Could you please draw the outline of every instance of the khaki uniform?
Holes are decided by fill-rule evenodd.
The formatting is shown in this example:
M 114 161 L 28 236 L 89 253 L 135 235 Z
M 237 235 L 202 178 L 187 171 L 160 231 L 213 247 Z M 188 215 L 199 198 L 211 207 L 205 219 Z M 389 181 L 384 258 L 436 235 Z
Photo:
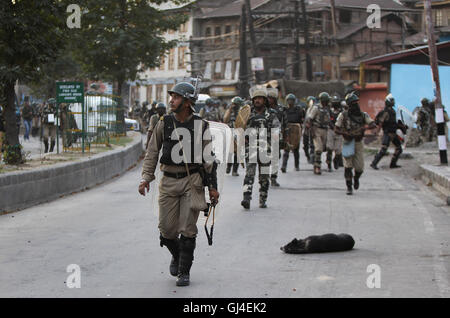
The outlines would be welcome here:
M 194 211 L 190 208 L 191 186 L 188 176 L 178 179 L 163 175 L 159 187 L 159 230 L 164 238 L 172 240 L 177 239 L 178 235 L 180 234 L 188 238 L 193 238 L 197 235 L 198 231 L 196 224 L 199 216 L 199 211 Z M 151 136 L 150 142 L 143 162 L 142 179 L 151 183 L 155 178 L 155 172 L 163 142 L 164 136 L 164 122 L 163 117 L 158 122 Z M 175 173 L 186 173 L 186 166 L 168 165 L 160 163 L 160 170 L 164 172 Z M 204 187 L 199 172 L 191 174 L 191 179 L 193 183 L 194 187 Z M 203 163 L 205 170 L 209 173 L 212 171 L 213 163 Z M 203 139 L 202 147 L 203 151 L 211 141 Z M 197 164 L 187 164 L 190 170 L 196 168 Z
M 330 118 L 329 111 L 328 107 L 325 107 L 320 104 L 316 104 L 318 105 L 314 105 L 307 116 L 307 121 L 310 121 L 312 125 L 311 130 L 313 136 L 314 150 L 315 148 L 314 157 L 314 167 L 321 167 L 321 158 L 322 152 L 326 150 L 327 141 L 328 129 L 330 122 Z
M 342 136 L 335 133 L 333 129 L 328 129 L 327 136 L 327 143 L 326 145 L 327 149 L 331 149 L 330 150 L 335 152 L 335 155 L 340 155 L 342 152 L 343 141 L 343 137 Z
M 353 169 L 354 167 L 356 173 L 362 173 L 364 169 L 364 149 L 362 139 L 362 135 L 361 138 L 355 138 L 355 154 L 350 157 L 344 157 L 344 167 L 347 169 Z M 365 125 L 370 125 L 373 121 L 367 113 L 362 112 L 363 116 L 363 120 L 361 124 L 356 123 L 349 118 L 347 111 L 343 111 L 338 117 L 335 126 L 343 130 L 344 132 L 349 133 L 355 131 L 359 129 Z
M 50 104 L 46 104 L 41 110 L 42 128 L 42 132 L 43 140 L 45 148 L 45 154 L 48 150 L 49 144 L 48 145 L 49 138 L 51 139 L 50 152 L 52 152 L 55 144 L 57 126 L 56 125 L 56 114 L 55 116 L 56 111 Z M 52 114 L 53 116 L 53 122 L 49 122 L 49 116 L 50 118 Z

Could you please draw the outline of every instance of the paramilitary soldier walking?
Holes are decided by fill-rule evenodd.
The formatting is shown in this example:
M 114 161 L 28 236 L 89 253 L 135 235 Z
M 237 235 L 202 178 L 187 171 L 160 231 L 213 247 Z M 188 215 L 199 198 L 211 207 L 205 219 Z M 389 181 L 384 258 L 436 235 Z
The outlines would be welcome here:
M 160 169 L 164 173 L 159 186 L 159 216 L 160 246 L 166 245 L 172 255 L 170 266 L 170 274 L 178 277 L 176 286 L 187 286 L 190 282 L 190 270 L 194 257 L 194 250 L 196 246 L 197 224 L 199 213 L 195 200 L 205 196 L 204 185 L 208 186 L 210 198 L 213 204 L 218 202 L 219 195 L 217 188 L 216 162 L 212 153 L 207 154 L 205 148 L 210 146 L 211 141 L 203 138 L 209 134 L 208 122 L 193 114 L 197 94 L 194 87 L 190 83 L 183 82 L 177 84 L 169 91 L 171 114 L 165 115 L 157 124 L 151 138 L 144 161 L 142 175 L 142 180 L 139 186 L 139 193 L 144 196 L 147 189 L 149 192 L 149 183 L 155 179 L 154 174 L 161 149 Z M 202 153 L 195 153 L 195 149 L 199 147 L 198 143 L 201 143 Z M 182 158 L 173 158 L 178 154 Z M 187 129 L 190 134 L 185 134 Z
M 322 92 L 319 96 L 320 104 L 314 105 L 306 119 L 306 124 L 312 133 L 315 151 L 314 156 L 314 174 L 321 175 L 321 156 L 326 147 L 327 139 L 327 131 L 329 127 L 330 122 L 330 118 L 329 107 L 330 97 L 328 93 Z
M 382 146 L 380 150 L 375 157 L 370 166 L 374 169 L 378 170 L 377 164 L 381 160 L 383 156 L 387 154 L 387 150 L 391 142 L 395 145 L 395 151 L 390 164 L 390 168 L 398 168 L 397 162 L 400 156 L 403 151 L 401 146 L 401 142 L 397 134 L 397 129 L 402 129 L 404 133 L 406 133 L 405 126 L 401 122 L 397 122 L 396 115 L 394 108 L 395 104 L 395 100 L 391 93 L 385 98 L 385 107 L 376 117 L 376 124 L 382 127 L 383 131 Z
M 345 100 L 350 109 L 344 110 L 338 117 L 335 126 L 335 133 L 342 135 L 346 142 L 353 147 L 353 154 L 344 157 L 344 166 L 345 170 L 344 174 L 346 182 L 348 195 L 352 195 L 354 187 L 356 191 L 359 187 L 359 181 L 364 169 L 364 148 L 362 140 L 366 129 L 371 129 L 377 126 L 367 113 L 361 111 L 358 103 L 359 98 L 355 93 L 351 93 L 346 96 Z M 354 179 L 354 185 L 353 182 L 353 169 L 355 170 Z
M 272 155 L 271 140 L 272 129 L 280 129 L 280 123 L 276 115 L 268 109 L 268 103 L 266 87 L 253 87 L 249 90 L 252 101 L 252 109 L 246 125 L 247 130 L 251 129 L 250 134 L 246 134 L 245 141 L 246 174 L 244 180 L 244 187 L 243 200 L 241 204 L 245 209 L 249 209 L 252 196 L 253 185 L 256 173 L 256 169 L 258 165 L 258 169 L 260 189 L 259 208 L 267 208 L 266 202 L 269 188 L 269 181 L 270 167 L 273 163 L 272 160 L 277 159 L 278 153 Z M 261 153 L 267 154 L 268 163 L 260 157 Z M 263 136 L 264 129 L 267 136 Z
M 41 111 L 41 116 L 42 124 L 41 126 L 43 130 L 42 132 L 44 147 L 44 153 L 50 152 L 54 152 L 53 151 L 55 145 L 56 131 L 56 101 L 54 98 L 50 98 L 47 103 L 43 107 Z M 50 151 L 49 148 L 49 137 L 51 142 L 50 147 Z
M 421 101 L 421 107 L 419 107 L 417 114 L 417 118 L 416 123 L 420 132 L 422 139 L 423 142 L 428 142 L 432 141 L 433 133 L 432 134 L 431 123 L 431 111 L 430 102 L 427 98 L 423 98 Z
M 299 106 L 295 105 L 296 97 L 294 94 L 288 94 L 286 97 L 286 101 L 287 107 L 285 110 L 286 118 L 285 141 L 285 145 L 284 149 L 282 167 L 281 169 L 284 174 L 286 171 L 290 151 L 292 151 L 294 155 L 295 170 L 299 172 L 300 153 L 299 155 L 300 142 L 302 135 L 302 125 L 305 119 L 305 113 L 303 109 Z
M 223 118 L 223 122 L 231 128 L 235 128 L 235 122 L 237 118 L 240 109 L 244 104 L 244 100 L 237 96 L 231 100 L 231 104 L 227 110 L 226 110 Z M 236 140 L 233 140 L 232 146 L 233 162 L 228 162 L 226 172 L 228 175 L 232 168 L 232 176 L 239 176 L 238 171 L 239 165 L 237 153 L 237 145 Z
M 334 128 L 337 118 L 342 111 L 341 104 L 341 99 L 336 95 L 332 97 L 332 101 L 330 111 L 330 129 L 328 129 L 327 142 L 327 159 L 328 171 L 330 172 L 332 171 L 331 164 L 333 161 L 334 169 L 336 170 L 338 169 L 342 160 L 342 153 L 343 137 L 335 133 Z M 334 159 L 333 156 L 333 151 L 334 153 Z
M 199 115 L 202 119 L 209 121 L 220 122 L 220 115 L 219 108 L 215 106 L 215 105 L 214 101 L 210 98 L 208 98 L 205 102 L 205 107 L 204 107 L 200 110 Z
M 280 105 L 278 102 L 278 88 L 267 87 L 267 97 L 269 105 L 269 110 L 273 112 L 277 116 L 280 126 L 279 155 L 278 153 L 279 160 L 281 157 L 281 149 L 284 148 L 285 142 L 284 138 L 284 134 L 286 127 L 286 115 L 284 106 Z M 274 187 L 278 187 L 281 185 L 277 182 L 278 172 L 278 164 L 271 166 L 271 170 L 272 169 L 270 178 L 271 180 L 271 185 Z

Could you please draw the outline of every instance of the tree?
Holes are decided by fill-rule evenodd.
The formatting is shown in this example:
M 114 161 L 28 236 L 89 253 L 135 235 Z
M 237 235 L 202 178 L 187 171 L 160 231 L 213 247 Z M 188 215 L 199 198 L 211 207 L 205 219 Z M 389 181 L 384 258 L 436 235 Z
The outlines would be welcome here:
M 46 100 L 49 98 L 56 96 L 56 88 L 55 81 L 83 81 L 84 77 L 82 73 L 80 64 L 74 59 L 72 49 L 69 44 L 56 59 L 52 60 L 40 67 L 40 76 L 26 83 L 27 86 L 30 87 L 32 95 Z
M 19 141 L 15 115 L 15 94 L 14 87 L 17 80 L 28 81 L 40 75 L 40 67 L 57 56 L 65 41 L 67 34 L 65 30 L 65 9 L 64 1 L 52 0 L 2 0 L 0 4 L 0 103 L 4 105 L 7 151 L 9 151 L 9 163 L 19 163 L 23 162 Z
M 79 45 L 76 56 L 82 63 L 84 71 L 93 79 L 103 79 L 115 81 L 117 85 L 116 95 L 120 97 L 122 93 L 122 87 L 126 80 L 135 80 L 139 73 L 148 68 L 159 66 L 159 57 L 176 44 L 176 41 L 166 41 L 162 34 L 169 30 L 175 30 L 189 18 L 181 13 L 173 13 L 169 14 L 156 8 L 156 6 L 169 1 L 165 0 L 85 0 L 82 10 L 82 22 Z M 189 2 L 185 0 L 171 1 L 176 4 L 183 4 Z M 118 104 L 121 105 L 121 97 Z

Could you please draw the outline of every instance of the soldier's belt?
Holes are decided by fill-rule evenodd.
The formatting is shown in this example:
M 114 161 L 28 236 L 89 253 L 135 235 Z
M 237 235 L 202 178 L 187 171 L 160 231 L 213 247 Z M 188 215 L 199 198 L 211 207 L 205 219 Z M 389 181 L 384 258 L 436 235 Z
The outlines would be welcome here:
M 189 175 L 188 174 L 187 172 L 172 173 L 164 171 L 164 176 L 171 177 L 171 178 L 180 179 L 184 178 Z M 199 169 L 197 168 L 193 168 L 195 169 L 189 170 L 189 174 L 193 174 L 199 172 Z

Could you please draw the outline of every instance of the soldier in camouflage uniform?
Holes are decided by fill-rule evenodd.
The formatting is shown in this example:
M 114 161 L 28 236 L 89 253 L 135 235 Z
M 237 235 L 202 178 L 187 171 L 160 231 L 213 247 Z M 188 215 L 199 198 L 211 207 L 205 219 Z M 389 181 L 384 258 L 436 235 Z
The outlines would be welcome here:
M 321 174 L 321 157 L 322 153 L 326 148 L 327 136 L 328 130 L 330 123 L 330 118 L 329 107 L 330 97 L 328 93 L 322 92 L 319 96 L 320 104 L 314 105 L 313 107 L 307 116 L 306 120 L 306 124 L 312 133 L 315 151 L 314 156 L 314 174 L 319 175 Z
M 235 128 L 234 124 L 238 115 L 240 109 L 244 104 L 244 100 L 237 96 L 231 100 L 231 104 L 225 112 L 223 118 L 223 122 L 231 128 Z M 239 176 L 238 171 L 239 164 L 237 156 L 237 148 L 236 139 L 233 142 L 233 161 L 227 163 L 227 167 L 226 172 L 228 174 L 232 171 L 232 176 Z
M 210 98 L 208 98 L 205 102 L 205 107 L 200 110 L 199 114 L 202 119 L 209 121 L 220 122 L 220 118 L 219 109 L 215 107 L 215 102 Z
M 246 173 L 243 190 L 243 200 L 241 204 L 245 209 L 249 209 L 251 200 L 254 180 L 257 166 L 258 166 L 260 190 L 259 208 L 267 208 L 266 202 L 269 188 L 269 178 L 271 161 L 277 159 L 272 155 L 271 142 L 271 138 L 272 129 L 279 129 L 281 125 L 275 113 L 269 111 L 268 106 L 267 92 L 265 87 L 252 87 L 250 90 L 250 95 L 252 99 L 252 110 L 246 125 L 249 134 L 246 134 L 245 143 Z M 265 162 L 261 156 L 261 152 L 267 154 L 269 162 Z M 266 136 L 261 135 L 265 132 Z M 257 142 L 250 142 L 254 140 Z
M 285 174 L 290 151 L 292 151 L 294 155 L 294 159 L 295 167 L 296 171 L 300 171 L 299 166 L 300 157 L 299 152 L 300 142 L 302 135 L 302 126 L 304 122 L 305 118 L 305 113 L 303 108 L 297 105 L 295 105 L 296 97 L 294 94 L 288 94 L 286 97 L 286 104 L 288 105 L 285 111 L 286 120 L 285 139 L 286 141 L 284 150 L 282 167 L 281 170 Z
M 338 95 L 334 95 L 332 99 L 330 111 L 330 129 L 328 129 L 327 142 L 327 159 L 328 171 L 331 172 L 332 170 L 331 163 L 332 161 L 336 171 L 339 167 L 339 164 L 342 159 L 342 153 L 343 139 L 342 135 L 336 134 L 334 128 L 337 118 L 342 111 L 341 105 L 341 101 Z M 335 155 L 333 160 L 333 151 Z
M 280 133 L 279 160 L 281 157 L 281 149 L 285 147 L 284 134 L 286 127 L 286 116 L 285 107 L 278 103 L 278 88 L 267 88 L 267 96 L 270 108 L 269 108 L 277 117 L 280 124 Z M 278 170 L 278 165 L 272 166 L 271 179 L 271 185 L 274 187 L 278 187 L 281 185 L 277 182 Z
M 422 106 L 419 109 L 417 113 L 417 118 L 416 123 L 420 132 L 423 141 L 426 142 L 432 141 L 431 124 L 431 109 L 429 100 L 427 98 L 423 98 L 421 101 Z
M 56 101 L 54 98 L 50 98 L 41 110 L 41 118 L 42 122 L 41 126 L 43 131 L 42 132 L 44 146 L 45 148 L 44 153 L 53 152 L 55 144 L 56 132 L 57 127 L 56 126 Z M 49 148 L 49 137 L 51 142 L 50 147 L 50 151 Z
M 353 186 L 356 191 L 359 187 L 359 181 L 364 169 L 364 148 L 362 140 L 366 129 L 371 129 L 377 126 L 367 113 L 361 111 L 358 103 L 359 97 L 353 93 L 349 93 L 345 99 L 349 109 L 340 113 L 336 121 L 335 128 L 334 127 L 336 133 L 342 135 L 347 142 L 352 142 L 354 139 L 354 154 L 344 158 L 344 165 L 345 171 L 344 175 L 346 182 L 348 195 L 353 195 Z M 353 170 L 355 170 L 354 179 L 354 185 L 353 182 Z

